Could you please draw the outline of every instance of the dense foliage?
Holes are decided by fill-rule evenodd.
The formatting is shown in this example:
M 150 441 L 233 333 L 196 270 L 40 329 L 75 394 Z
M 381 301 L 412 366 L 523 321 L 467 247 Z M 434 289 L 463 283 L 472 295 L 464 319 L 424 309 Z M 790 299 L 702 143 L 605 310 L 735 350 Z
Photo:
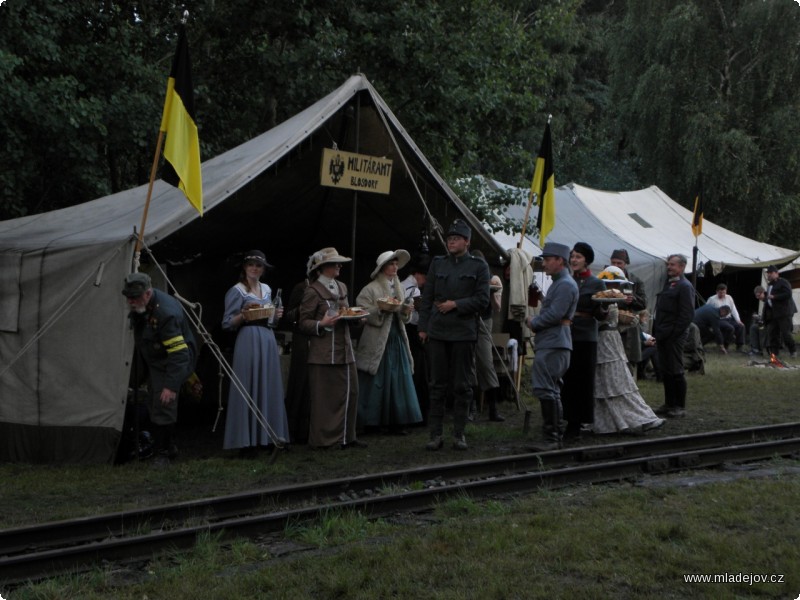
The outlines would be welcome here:
M 584 0 L 368 0 L 260 2 L 256 0 L 200 0 L 186 3 L 202 154 L 206 159 L 274 126 L 337 87 L 352 73 L 364 72 L 436 168 L 449 182 L 479 173 L 514 185 L 527 186 L 545 120 L 552 113 L 557 186 L 572 181 L 604 189 L 630 189 L 654 183 L 688 207 L 703 176 L 707 218 L 744 234 L 789 247 L 800 247 L 800 182 L 797 145 L 800 54 L 800 7 L 791 0 L 665 0 L 659 2 Z M 0 6 L 0 202 L 0 219 L 31 214 L 82 202 L 145 182 L 149 174 L 178 19 L 185 5 L 161 0 L 8 0 Z

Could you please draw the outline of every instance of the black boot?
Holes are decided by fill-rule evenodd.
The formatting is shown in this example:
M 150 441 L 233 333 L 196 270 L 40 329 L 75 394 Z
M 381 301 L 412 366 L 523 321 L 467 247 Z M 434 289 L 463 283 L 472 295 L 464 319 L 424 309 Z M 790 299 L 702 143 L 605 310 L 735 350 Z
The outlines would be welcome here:
M 542 451 L 555 450 L 562 447 L 562 429 L 560 403 L 554 399 L 548 399 L 546 400 L 540 400 L 543 423 L 543 443 L 535 445 L 534 451 Z
M 499 393 L 499 388 L 493 388 L 485 392 L 489 407 L 489 421 L 500 422 L 505 421 L 505 418 L 497 411 L 497 404 Z

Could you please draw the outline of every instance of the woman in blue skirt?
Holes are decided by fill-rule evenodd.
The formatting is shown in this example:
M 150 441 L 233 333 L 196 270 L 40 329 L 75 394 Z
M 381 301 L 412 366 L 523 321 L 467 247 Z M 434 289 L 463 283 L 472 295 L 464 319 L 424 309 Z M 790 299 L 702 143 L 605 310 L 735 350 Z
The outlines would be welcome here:
M 233 381 L 230 386 L 223 449 L 241 449 L 245 455 L 248 450 L 288 442 L 288 425 L 285 409 L 279 352 L 273 331 L 268 327 L 270 319 L 246 320 L 243 314 L 245 310 L 270 304 L 272 300 L 271 287 L 259 281 L 268 265 L 264 252 L 252 250 L 245 254 L 239 282 L 226 292 L 224 314 L 222 326 L 225 331 L 237 331 L 232 368 L 255 404 L 251 406 Z

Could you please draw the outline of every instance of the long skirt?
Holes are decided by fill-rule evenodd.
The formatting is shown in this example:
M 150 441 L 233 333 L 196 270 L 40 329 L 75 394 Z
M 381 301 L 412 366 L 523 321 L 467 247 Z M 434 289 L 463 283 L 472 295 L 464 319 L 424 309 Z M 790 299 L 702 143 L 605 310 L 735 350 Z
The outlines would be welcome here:
M 237 335 L 232 366 L 234 371 L 254 402 L 256 407 L 249 406 L 244 396 L 232 381 L 229 392 L 223 449 L 230 449 L 254 446 L 265 446 L 278 440 L 289 441 L 289 432 L 284 403 L 284 395 L 278 349 L 274 334 L 270 329 L 259 326 L 250 325 L 242 327 Z M 259 411 L 268 427 L 264 426 L 256 413 L 255 408 Z
M 356 423 L 358 403 L 358 380 L 355 363 L 345 364 L 313 364 L 308 364 L 309 392 L 311 400 L 310 413 L 310 423 L 308 443 L 311 447 L 323 448 L 352 443 L 356 438 Z
M 611 433 L 639 433 L 652 428 L 660 426 L 663 422 L 643 399 L 636 383 L 627 366 L 627 360 L 620 335 L 616 330 L 606 330 L 599 333 L 598 341 L 597 364 L 595 372 L 595 395 L 593 432 L 598 434 Z
M 390 330 L 385 349 L 377 371 L 374 376 L 364 371 L 359 370 L 359 399 L 358 414 L 359 424 L 363 426 L 401 426 L 421 422 L 422 416 L 412 376 L 412 369 L 399 328 L 403 325 L 393 325 Z

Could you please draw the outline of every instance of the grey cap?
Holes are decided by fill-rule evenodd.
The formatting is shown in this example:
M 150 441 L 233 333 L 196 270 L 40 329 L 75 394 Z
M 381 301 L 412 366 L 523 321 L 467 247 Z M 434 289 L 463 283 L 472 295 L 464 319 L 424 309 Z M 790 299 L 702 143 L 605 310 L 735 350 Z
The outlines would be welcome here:
M 571 250 L 569 246 L 563 244 L 552 242 L 546 242 L 543 248 L 541 256 L 542 258 L 550 256 L 561 257 L 568 263 Z
M 146 291 L 152 287 L 151 280 L 147 274 L 137 272 L 128 274 L 125 279 L 122 294 L 130 298 L 141 296 Z
M 467 224 L 467 223 L 460 219 L 455 219 L 452 223 L 447 231 L 446 236 L 454 235 L 458 235 L 465 238 L 467 240 L 471 240 L 471 228 Z

